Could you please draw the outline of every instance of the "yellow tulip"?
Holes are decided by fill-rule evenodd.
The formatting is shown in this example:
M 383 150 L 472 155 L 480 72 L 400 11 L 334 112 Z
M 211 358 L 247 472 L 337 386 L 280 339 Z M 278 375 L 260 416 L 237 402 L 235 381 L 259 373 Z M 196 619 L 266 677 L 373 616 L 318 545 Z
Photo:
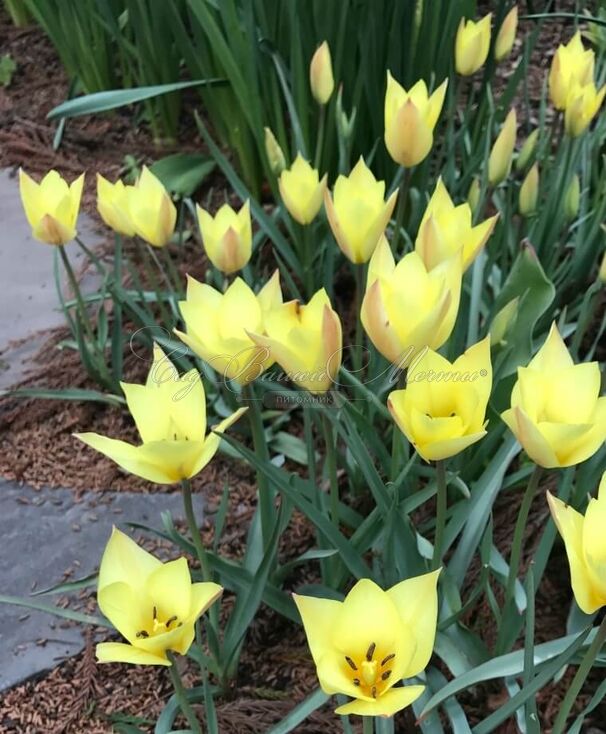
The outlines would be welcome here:
M 565 111 L 565 127 L 566 133 L 572 137 L 578 137 L 588 128 L 591 122 L 601 108 L 606 92 L 606 84 L 598 91 L 593 81 L 583 86 L 577 85 L 573 85 L 570 89 Z
M 510 301 L 495 315 L 490 328 L 490 335 L 491 345 L 498 345 L 507 343 L 505 339 L 514 323 L 517 316 L 520 297 L 516 297 Z
M 361 320 L 366 332 L 379 352 L 392 363 L 398 363 L 427 346 L 436 350 L 447 340 L 454 326 L 459 306 L 462 274 L 462 256 L 459 252 L 429 271 L 418 253 L 412 252 L 404 256 L 396 266 L 387 240 L 383 237 L 370 261 L 366 289 L 361 310 Z
M 585 86 L 593 80 L 595 57 L 593 50 L 584 48 L 580 31 L 577 31 L 568 44 L 559 46 L 552 60 L 549 76 L 549 88 L 551 99 L 557 110 L 565 110 L 568 104 L 570 92 L 574 86 Z
M 492 148 L 489 159 L 489 168 L 488 173 L 489 183 L 494 186 L 503 181 L 510 173 L 513 152 L 516 140 L 517 122 L 516 112 L 513 107 L 508 114 L 501 130 Z
M 197 205 L 198 221 L 206 254 L 214 266 L 225 274 L 230 274 L 244 268 L 250 259 L 252 251 L 252 226 L 248 199 L 237 213 L 226 203 L 219 209 L 214 218 L 211 214 Z
M 598 278 L 601 282 L 606 284 L 606 252 L 605 252 L 602 258 L 601 263 L 598 274 Z
M 388 398 L 388 408 L 397 425 L 417 451 L 426 461 L 441 460 L 457 454 L 486 435 L 486 423 L 485 416 L 492 383 L 492 370 L 490 356 L 490 336 L 474 345 L 452 363 L 434 351 L 428 350 L 419 357 L 409 369 L 406 388 L 392 392 Z
M 321 207 L 327 182 L 327 174 L 320 181 L 318 171 L 312 168 L 310 164 L 299 153 L 290 169 L 285 169 L 279 177 L 279 188 L 282 199 L 291 216 L 298 222 L 303 225 L 311 223 L 317 215 Z
M 477 256 L 491 234 L 498 219 L 498 214 L 472 227 L 472 211 L 468 202 L 455 206 L 441 178 L 439 178 L 434 192 L 426 208 L 414 247 L 429 271 L 461 250 L 463 259 L 463 270 L 466 270 Z
M 339 246 L 348 259 L 355 264 L 367 262 L 374 251 L 391 217 L 397 198 L 397 190 L 384 202 L 385 183 L 376 179 L 361 157 L 348 177 L 340 175 L 335 184 L 333 198 L 328 190 L 324 194 L 325 207 L 329 223 Z
M 564 208 L 567 218 L 570 220 L 574 219 L 578 213 L 580 204 L 580 193 L 581 193 L 579 176 L 575 174 L 572 179 L 565 196 L 564 204 Z
M 310 65 L 310 84 L 312 93 L 316 101 L 321 105 L 325 105 L 330 98 L 334 90 L 334 81 L 330 49 L 328 44 L 325 40 L 316 50 L 312 58 Z
M 501 25 L 495 41 L 494 55 L 497 62 L 501 61 L 509 55 L 514 44 L 518 21 L 518 8 L 516 4 L 506 16 Z
M 121 383 L 128 407 L 137 427 L 142 443 L 138 446 L 90 432 L 73 435 L 80 440 L 111 459 L 125 471 L 157 484 L 171 484 L 195 476 L 207 465 L 219 448 L 220 434 L 235 422 L 246 409 L 240 409 L 211 429 L 215 432 L 206 436 L 206 401 L 204 388 L 199 374 L 194 368 L 180 378 L 176 369 L 159 346 L 154 345 L 154 360 L 145 385 Z
M 97 209 L 102 219 L 107 226 L 116 232 L 127 237 L 132 237 L 135 233 L 134 227 L 130 219 L 128 203 L 129 191 L 133 187 L 124 185 L 122 181 L 118 180 L 113 184 L 111 183 L 101 175 L 97 173 Z
M 534 463 L 545 468 L 565 467 L 575 465 L 591 457 L 606 440 L 606 397 L 599 397 L 601 379 L 599 365 L 595 362 L 575 365 L 554 323 L 546 341 L 527 366 L 518 368 L 518 380 L 513 389 L 511 399 L 511 408 L 502 413 L 502 417 Z
M 23 169 L 19 169 L 20 194 L 26 217 L 32 229 L 32 236 L 39 241 L 54 245 L 64 245 L 77 236 L 76 224 L 84 182 L 84 173 L 80 176 L 69 186 L 56 170 L 49 171 L 38 185 Z
M 480 200 L 481 188 L 479 179 L 476 177 L 474 177 L 468 191 L 467 198 L 467 202 L 471 210 L 472 214 L 475 214 L 477 208 Z
M 385 120 L 385 144 L 392 159 L 404 167 L 411 167 L 421 162 L 429 153 L 433 144 L 433 131 L 442 109 L 448 81 L 447 78 L 430 96 L 425 81 L 419 80 L 408 92 L 388 73 L 384 110 Z
M 391 716 L 416 700 L 425 691 L 422 685 L 397 686 L 402 679 L 416 677 L 425 669 L 432 655 L 435 638 L 438 607 L 437 582 L 440 570 L 403 581 L 385 591 L 368 578 L 358 581 L 343 601 L 293 594 L 294 599 L 302 619 L 308 643 L 322 690 L 328 695 L 341 694 L 355 699 L 335 709 L 339 715 Z
M 170 666 L 171 662 L 167 657 L 167 650 L 186 655 L 195 637 L 195 622 L 222 594 L 222 587 L 212 582 L 192 583 L 186 558 L 182 557 L 176 560 L 164 563 L 140 547 L 126 535 L 114 528 L 103 555 L 99 572 L 97 597 L 100 610 L 128 642 L 103 642 L 96 646 L 97 660 L 102 663 L 120 662 L 141 665 L 157 665 Z
M 175 334 L 216 371 L 224 377 L 244 385 L 258 378 L 273 362 L 267 349 L 257 347 L 248 335 L 249 331 L 265 334 L 265 319 L 268 312 L 283 303 L 278 270 L 256 296 L 250 288 L 242 279 L 236 278 L 224 293 L 188 277 L 186 300 L 179 303 L 187 334 L 175 329 Z
M 134 187 L 129 187 L 128 194 L 129 215 L 137 235 L 154 247 L 164 247 L 173 235 L 177 216 L 176 208 L 168 193 L 162 184 L 145 165 Z
M 286 167 L 286 163 L 284 154 L 279 144 L 272 131 L 269 127 L 264 128 L 265 139 L 265 148 L 271 171 L 276 175 L 280 175 Z
M 598 492 L 598 497 L 590 499 L 584 516 L 565 503 L 547 492 L 547 498 L 553 519 L 564 541 L 569 562 L 572 589 L 577 603 L 581 610 L 587 614 L 592 614 L 602 607 L 606 605 L 606 536 L 604 530 L 606 526 L 606 471 L 602 476 Z
M 519 207 L 521 215 L 526 217 L 532 214 L 536 211 L 538 199 L 539 187 L 539 172 L 538 163 L 535 163 L 526 176 L 521 186 L 519 193 Z
M 516 159 L 515 166 L 517 171 L 521 171 L 525 169 L 530 159 L 534 152 L 538 137 L 539 129 L 537 128 L 531 132 L 526 139 L 519 152 Z
M 456 71 L 463 76 L 470 76 L 480 69 L 486 61 L 489 52 L 491 32 L 491 12 L 479 21 L 461 19 L 456 35 L 455 46 L 455 63 Z
M 339 316 L 333 309 L 326 291 L 322 289 L 315 293 L 307 305 L 301 305 L 297 300 L 288 302 L 269 311 L 265 319 L 266 335 L 250 331 L 249 336 L 258 346 L 268 349 L 271 356 L 284 370 L 293 384 L 314 394 L 324 393 L 332 387 L 340 368 L 342 356 L 342 331 Z

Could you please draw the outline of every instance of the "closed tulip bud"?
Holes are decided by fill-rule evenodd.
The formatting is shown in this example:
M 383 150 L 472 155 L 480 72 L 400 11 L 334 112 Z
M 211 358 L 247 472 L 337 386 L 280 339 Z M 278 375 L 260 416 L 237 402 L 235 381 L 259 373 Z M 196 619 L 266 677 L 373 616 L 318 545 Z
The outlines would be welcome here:
M 335 713 L 344 716 L 390 717 L 415 701 L 426 689 L 421 685 L 399 685 L 402 679 L 417 677 L 429 663 L 434 647 L 438 610 L 437 583 L 440 569 L 399 583 L 385 591 L 369 579 L 360 579 L 342 601 L 294 594 L 293 598 L 301 617 L 321 688 L 328 695 L 341 694 L 354 699 L 337 707 Z
M 476 176 L 472 181 L 468 191 L 467 197 L 467 201 L 471 210 L 472 214 L 475 214 L 480 200 L 481 188 L 479 179 Z
M 606 252 L 605 252 L 602 258 L 598 274 L 598 279 L 604 284 L 606 284 Z
M 286 162 L 284 154 L 279 144 L 272 131 L 269 127 L 264 127 L 265 139 L 265 148 L 271 171 L 278 177 L 286 167 Z
M 319 105 L 325 105 L 330 98 L 334 90 L 334 81 L 330 49 L 327 42 L 325 40 L 316 50 L 312 58 L 310 65 L 310 84 L 313 96 Z
M 575 174 L 572 179 L 565 196 L 564 205 L 565 212 L 567 219 L 571 220 L 575 218 L 578 213 L 580 204 L 580 181 L 579 176 Z
M 491 15 L 490 13 L 479 21 L 461 19 L 456 35 L 455 46 L 455 63 L 456 71 L 463 76 L 472 75 L 482 67 L 486 60 L 489 52 L 491 31 Z
M 505 338 L 515 322 L 517 316 L 519 301 L 519 296 L 510 301 L 495 315 L 490 328 L 490 335 L 491 345 L 493 346 L 507 343 Z
M 516 159 L 515 166 L 517 171 L 521 171 L 526 168 L 534 152 L 539 134 L 539 129 L 537 128 L 530 133 L 526 139 L 519 152 Z
M 498 63 L 509 55 L 513 46 L 517 29 L 518 21 L 518 8 L 516 4 L 509 12 L 506 16 L 498 32 L 495 43 L 494 52 L 495 58 Z
M 32 229 L 32 235 L 36 240 L 53 245 L 64 245 L 77 236 L 76 224 L 84 182 L 84 173 L 69 185 L 55 169 L 47 173 L 38 185 L 34 180 L 20 168 L 19 172 L 20 194 L 26 217 Z
M 256 296 L 242 278 L 236 278 L 224 293 L 188 277 L 186 300 L 179 302 L 187 333 L 175 330 L 176 335 L 223 378 L 236 381 L 239 385 L 246 385 L 258 378 L 274 361 L 268 349 L 258 347 L 251 339 L 248 332 L 264 334 L 266 329 L 265 319 L 268 313 L 282 304 L 282 295 L 278 270 Z
M 343 108 L 343 86 L 340 85 L 337 96 L 336 105 L 336 112 L 335 114 L 337 127 L 340 139 L 347 141 L 352 137 L 356 118 L 356 110 L 354 107 L 349 117 L 348 117 Z
M 422 258 L 427 269 L 431 270 L 457 253 L 462 252 L 462 263 L 464 271 L 469 267 L 479 253 L 494 229 L 498 215 L 492 217 L 472 227 L 472 210 L 467 202 L 456 207 L 440 177 L 436 188 L 426 208 L 415 243 L 415 249 Z
M 593 614 L 602 607 L 606 606 L 606 544 L 603 531 L 606 526 L 606 472 L 601 479 L 597 498 L 591 498 L 584 516 L 567 504 L 547 491 L 547 498 L 551 514 L 558 530 L 564 542 L 569 563 L 572 588 L 577 605 L 586 614 Z
M 409 367 L 406 388 L 390 393 L 387 403 L 390 412 L 398 427 L 426 462 L 445 459 L 457 454 L 486 435 L 486 423 L 485 416 L 492 383 L 492 369 L 490 357 L 490 336 L 474 345 L 452 363 L 434 351 L 428 349 Z
M 248 199 L 237 214 L 228 204 L 224 204 L 214 217 L 197 205 L 197 215 L 205 251 L 209 259 L 216 268 L 226 274 L 230 274 L 243 268 L 248 262 L 251 256 L 252 248 L 252 226 Z
M 165 246 L 171 238 L 174 232 L 177 215 L 176 207 L 168 193 L 160 181 L 145 165 L 134 187 L 129 187 L 128 192 L 129 215 L 136 234 L 152 246 L 160 248 Z
M 565 111 L 565 129 L 567 134 L 572 137 L 578 137 L 586 131 L 594 117 L 596 116 L 603 102 L 606 91 L 606 84 L 598 91 L 594 83 L 591 82 L 583 86 L 577 85 L 573 85 L 569 93 Z
M 374 251 L 391 217 L 397 197 L 397 191 L 393 192 L 387 201 L 384 201 L 385 185 L 384 181 L 378 182 L 361 157 L 348 177 L 340 175 L 335 184 L 333 197 L 327 189 L 324 196 L 326 212 L 330 226 L 339 246 L 348 259 L 355 264 L 367 262 Z
M 134 235 L 135 231 L 129 215 L 128 199 L 130 186 L 125 186 L 123 182 L 119 180 L 113 185 L 101 175 L 97 173 L 97 209 L 102 219 L 107 226 L 119 234 L 129 237 Z
M 103 554 L 98 579 L 97 599 L 100 610 L 128 642 L 100 642 L 95 649 L 99 663 L 126 663 L 138 665 L 172 665 L 166 653 L 171 650 L 185 656 L 195 638 L 195 626 L 198 619 L 222 594 L 223 588 L 214 582 L 192 583 L 186 557 L 164 563 L 140 547 L 124 533 L 114 528 Z
M 285 169 L 279 179 L 279 188 L 282 199 L 291 216 L 298 222 L 303 225 L 311 223 L 317 215 L 322 205 L 327 182 L 327 174 L 320 180 L 318 171 L 313 168 L 299 153 L 290 169 Z
M 159 346 L 154 345 L 154 360 L 145 385 L 121 383 L 127 405 L 137 427 L 142 443 L 136 446 L 94 433 L 75 434 L 76 438 L 112 460 L 126 471 L 156 484 L 171 484 L 194 477 L 207 465 L 219 448 L 220 434 L 235 422 L 246 409 L 240 409 L 212 428 L 212 432 L 206 433 L 206 398 L 203 384 L 199 374 L 194 368 L 180 378 L 176 369 Z
M 584 363 L 575 365 L 554 323 L 546 341 L 527 366 L 518 368 L 518 380 L 513 389 L 511 399 L 511 408 L 502 413 L 502 418 L 534 462 L 545 468 L 558 468 L 576 465 L 591 457 L 602 445 L 606 439 L 606 397 L 599 397 L 601 380 L 598 362 Z
M 521 214 L 526 217 L 531 215 L 536 211 L 538 199 L 539 187 L 539 172 L 538 163 L 535 163 L 530 170 L 522 183 L 519 194 L 519 209 Z
M 366 290 L 361 309 L 361 320 L 367 334 L 379 352 L 392 363 L 397 364 L 407 357 L 427 347 L 437 349 L 444 344 L 452 332 L 458 311 L 462 276 L 462 255 L 460 251 L 431 270 L 427 269 L 420 255 L 415 251 L 404 256 L 396 266 L 387 240 L 383 236 L 370 261 Z
M 583 86 L 588 84 L 593 80 L 595 57 L 593 50 L 585 49 L 582 42 L 580 31 L 577 31 L 568 44 L 559 46 L 553 58 L 549 75 L 549 88 L 551 99 L 557 110 L 565 110 L 568 104 L 570 92 L 574 86 Z
M 339 315 L 333 310 L 326 291 L 322 289 L 315 293 L 307 305 L 302 305 L 297 301 L 288 302 L 274 309 L 267 314 L 265 322 L 266 335 L 249 331 L 249 336 L 258 346 L 267 348 L 270 352 L 271 356 L 282 368 L 295 385 L 314 394 L 324 393 L 333 386 L 341 364 L 342 354 L 342 330 Z
M 405 167 L 411 167 L 421 162 L 429 153 L 433 144 L 433 131 L 442 109 L 448 81 L 446 79 L 430 96 L 424 81 L 420 80 L 407 92 L 388 72 L 384 114 L 385 114 L 385 142 L 389 153 L 394 161 Z
M 489 159 L 489 167 L 488 178 L 491 185 L 495 186 L 502 182 L 509 174 L 511 167 L 512 157 L 516 139 L 517 123 L 516 112 L 513 107 L 508 114 L 501 130 L 492 148 Z

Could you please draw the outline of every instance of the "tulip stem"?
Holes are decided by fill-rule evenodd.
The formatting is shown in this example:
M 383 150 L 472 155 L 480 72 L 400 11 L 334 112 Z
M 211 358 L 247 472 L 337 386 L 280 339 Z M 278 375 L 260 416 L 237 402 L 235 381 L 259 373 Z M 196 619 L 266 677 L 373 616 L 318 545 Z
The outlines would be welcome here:
M 434 548 L 431 569 L 436 570 L 440 567 L 442 560 L 444 534 L 446 521 L 447 505 L 447 491 L 446 466 L 444 460 L 437 460 L 436 465 L 437 500 L 436 513 L 436 525 L 434 541 Z
M 353 264 L 356 286 L 356 291 L 355 302 L 356 306 L 355 321 L 355 338 L 353 356 L 353 364 L 354 370 L 361 377 L 361 373 L 363 361 L 362 353 L 364 348 L 363 341 L 363 333 L 361 317 L 361 311 L 364 294 L 366 269 L 365 264 Z
M 191 729 L 196 734 L 202 734 L 202 730 L 197 717 L 187 698 L 187 694 L 178 670 L 176 658 L 172 651 L 167 650 L 166 654 L 171 663 L 169 670 L 176 698 L 178 702 L 182 712 L 186 718 Z
M 328 476 L 330 489 L 330 504 L 331 518 L 334 526 L 338 529 L 339 525 L 339 488 L 338 483 L 335 438 L 332 426 L 329 418 L 323 414 L 323 425 L 326 454 L 326 471 Z
M 363 724 L 363 734 L 374 734 L 374 717 L 368 716 L 362 716 Z
M 326 109 L 326 105 L 320 105 L 319 116 L 318 130 L 316 142 L 316 148 L 314 162 L 314 168 L 319 170 L 322 154 L 325 131 Z
M 542 468 L 536 465 L 527 486 L 523 497 L 515 527 L 514 532 L 511 551 L 505 598 L 505 608 L 507 608 L 514 595 L 515 584 L 517 577 L 521 558 L 524 535 L 530 510 L 542 473 Z
M 561 705 L 552 730 L 552 734 L 563 734 L 568 716 L 573 705 L 576 700 L 587 677 L 591 670 L 597 656 L 606 640 L 606 615 L 602 621 L 591 644 L 587 650 L 582 660 L 576 673 Z
M 398 200 L 395 227 L 392 240 L 392 250 L 396 256 L 398 250 L 398 244 L 400 237 L 401 230 L 407 205 L 408 194 L 412 176 L 412 168 L 404 168 L 398 196 Z
M 211 573 L 207 555 L 202 540 L 199 528 L 195 516 L 192 499 L 191 482 L 189 479 L 184 479 L 181 484 L 183 497 L 184 509 L 189 530 L 196 552 L 197 557 L 200 564 L 204 582 L 212 581 Z

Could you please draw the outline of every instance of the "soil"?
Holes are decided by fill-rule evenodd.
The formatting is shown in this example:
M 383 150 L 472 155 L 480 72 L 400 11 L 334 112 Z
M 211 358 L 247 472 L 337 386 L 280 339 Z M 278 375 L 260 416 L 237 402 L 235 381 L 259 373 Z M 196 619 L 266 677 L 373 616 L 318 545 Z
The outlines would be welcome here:
M 45 121 L 47 112 L 66 98 L 69 84 L 50 43 L 37 28 L 15 29 L 0 7 L 0 36 L 3 53 L 10 53 L 18 65 L 10 87 L 0 87 L 0 166 L 23 166 L 32 174 L 42 174 L 53 166 L 72 179 L 84 170 L 97 171 L 112 179 L 124 172 L 125 156 L 132 155 L 140 162 L 159 157 L 148 129 L 134 120 L 132 111 L 68 121 L 59 151 L 51 150 L 56 124 Z M 148 731 L 171 691 L 167 670 L 95 664 L 92 636 L 85 651 L 48 672 L 5 693 L 0 699 L 0 732 L 24 734 L 109 734 L 113 725 L 133 723 Z M 0 400 L 0 475 L 35 487 L 50 486 L 97 490 L 170 491 L 121 473 L 114 464 L 75 441 L 71 434 L 84 429 L 136 441 L 136 431 L 126 412 L 102 404 L 9 399 Z M 234 698 L 217 704 L 220 732 L 255 733 L 266 730 L 318 685 L 302 630 L 263 606 L 248 634 Z M 194 489 L 205 496 L 208 513 L 202 532 L 206 544 L 213 540 L 213 516 L 226 483 L 230 488 L 228 522 L 219 545 L 222 555 L 241 558 L 255 502 L 255 477 L 243 463 L 219 456 L 194 480 Z M 567 562 L 561 546 L 557 545 L 537 597 L 537 638 L 539 642 L 564 634 L 570 591 Z M 24 384 L 29 386 L 97 388 L 83 372 L 77 353 L 55 347 L 67 334 L 60 330 L 50 334 Z M 314 545 L 312 527 L 296 512 L 279 550 L 282 562 L 295 557 Z M 507 696 L 500 684 L 481 686 L 464 698 L 471 724 L 499 706 Z M 499 528 L 497 542 L 502 553 L 507 553 L 521 495 L 512 493 L 495 507 L 495 528 Z M 569 670 L 560 683 L 544 688 L 537 697 L 542 722 L 552 721 L 573 672 Z M 339 721 L 328 704 L 295 730 L 301 734 L 342 731 Z M 538 47 L 536 73 L 530 74 L 530 94 L 540 94 L 547 56 L 562 28 L 554 23 L 551 36 Z M 534 502 L 525 557 L 532 556 L 532 539 L 546 519 L 544 503 Z M 141 381 L 147 368 L 132 355 L 126 355 L 125 376 L 129 381 Z M 473 621 L 489 641 L 494 628 L 487 605 L 479 609 Z M 288 590 L 317 580 L 314 567 L 305 567 L 285 584 Z M 202 147 L 192 126 L 184 122 L 179 151 Z M 90 175 L 82 205 L 94 212 L 94 187 Z M 598 727 L 606 718 L 603 706 L 591 717 Z M 187 682 L 198 682 L 194 669 L 184 670 Z M 414 724 L 410 712 L 401 718 L 409 732 Z M 517 730 L 512 722 L 497 729 L 504 734 Z M 576 702 L 579 709 L 586 700 L 586 693 Z M 223 189 L 220 176 L 211 183 Z M 228 594 L 223 605 L 229 609 Z

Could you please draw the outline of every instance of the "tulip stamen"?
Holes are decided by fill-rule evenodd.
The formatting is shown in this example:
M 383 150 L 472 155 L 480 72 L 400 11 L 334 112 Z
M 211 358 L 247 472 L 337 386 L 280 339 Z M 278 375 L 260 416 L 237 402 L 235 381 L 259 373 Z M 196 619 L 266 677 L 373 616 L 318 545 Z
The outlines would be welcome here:
M 156 606 L 153 606 L 153 620 L 156 621 L 157 619 L 157 610 Z
M 169 628 L 169 627 L 172 623 L 177 621 L 177 617 L 178 616 L 174 615 L 167 620 L 165 624 L 167 629 Z
M 351 668 L 352 670 L 357 671 L 358 669 L 356 665 L 352 659 L 348 656 L 345 656 L 345 659 L 348 664 Z
M 388 654 L 381 662 L 381 667 L 384 667 L 387 663 L 395 658 L 395 654 Z
M 377 690 L 376 686 L 373 686 L 372 689 L 371 693 L 373 698 L 377 698 Z
M 376 643 L 372 642 L 369 647 L 366 654 L 366 661 L 371 662 L 373 658 L 375 651 L 376 647 Z
M 381 680 L 386 681 L 390 676 L 392 672 L 391 670 L 386 670 L 388 671 L 383 672 L 381 676 Z
M 149 633 L 145 630 L 141 630 L 136 633 L 136 638 L 145 638 L 143 639 L 149 638 Z
M 353 682 L 355 686 L 360 686 L 360 679 L 356 678 L 355 679 L 354 677 Z

